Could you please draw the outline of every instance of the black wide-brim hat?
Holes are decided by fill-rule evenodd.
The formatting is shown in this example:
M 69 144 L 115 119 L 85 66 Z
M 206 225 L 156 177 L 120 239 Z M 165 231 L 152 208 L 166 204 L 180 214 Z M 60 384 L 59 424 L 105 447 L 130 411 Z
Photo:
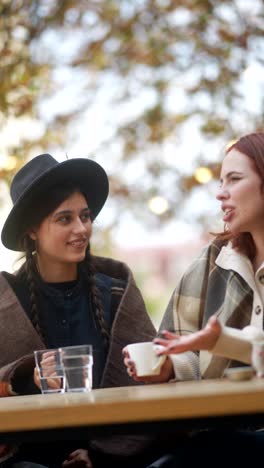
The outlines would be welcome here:
M 30 218 L 30 209 L 34 206 L 36 210 L 38 197 L 48 192 L 50 188 L 69 183 L 75 185 L 86 196 L 93 221 L 101 210 L 107 198 L 109 191 L 109 185 L 108 178 L 105 171 L 99 164 L 92 160 L 83 158 L 75 158 L 66 160 L 60 163 L 49 154 L 41 154 L 30 161 L 21 168 L 14 177 L 11 186 L 10 192 L 13 203 L 13 207 L 8 216 L 2 229 L 1 238 L 3 245 L 9 249 L 16 251 L 21 251 L 20 240 L 25 228 L 25 218 Z

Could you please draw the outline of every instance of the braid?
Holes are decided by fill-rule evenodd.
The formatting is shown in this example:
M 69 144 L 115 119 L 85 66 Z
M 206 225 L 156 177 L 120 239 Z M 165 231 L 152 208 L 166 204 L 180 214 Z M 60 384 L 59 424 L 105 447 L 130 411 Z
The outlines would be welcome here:
M 44 332 L 41 328 L 39 321 L 39 315 L 37 305 L 37 301 L 35 283 L 35 274 L 36 270 L 35 263 L 33 258 L 31 245 L 25 237 L 24 244 L 26 256 L 25 269 L 30 295 L 30 319 L 34 327 L 44 342 L 45 342 Z
M 86 260 L 84 264 L 84 271 L 91 293 L 92 303 L 94 307 L 95 319 L 99 327 L 102 334 L 106 350 L 109 348 L 110 334 L 108 329 L 107 324 L 104 318 L 102 302 L 101 301 L 99 291 L 96 285 L 95 280 L 95 269 L 93 260 L 92 256 L 90 252 L 90 246 L 87 247 L 86 254 Z

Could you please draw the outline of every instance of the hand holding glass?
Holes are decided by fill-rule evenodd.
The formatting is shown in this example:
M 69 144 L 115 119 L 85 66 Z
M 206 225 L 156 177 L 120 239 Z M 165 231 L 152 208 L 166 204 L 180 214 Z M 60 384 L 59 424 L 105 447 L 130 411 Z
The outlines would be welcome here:
M 65 382 L 64 371 L 62 366 L 61 357 L 61 352 L 57 349 L 46 349 L 42 350 L 38 350 L 34 351 L 34 354 L 37 372 L 38 372 L 40 389 L 42 393 L 46 394 L 55 393 L 64 393 L 65 389 Z

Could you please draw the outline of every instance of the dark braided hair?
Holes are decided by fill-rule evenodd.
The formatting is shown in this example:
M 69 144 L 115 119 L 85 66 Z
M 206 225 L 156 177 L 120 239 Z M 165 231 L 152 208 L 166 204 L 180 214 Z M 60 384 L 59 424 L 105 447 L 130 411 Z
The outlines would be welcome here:
M 96 323 L 97 323 L 101 332 L 106 350 L 108 350 L 109 346 L 110 335 L 107 324 L 104 318 L 102 303 L 100 297 L 99 291 L 96 285 L 95 279 L 95 275 L 96 271 L 95 270 L 93 258 L 90 252 L 90 244 L 89 244 L 86 251 L 86 256 L 85 260 L 82 265 L 85 275 L 91 294 L 92 303 L 94 308 L 95 316 Z
M 29 317 L 34 327 L 40 336 L 44 343 L 46 342 L 45 337 L 45 333 L 40 324 L 38 310 L 37 306 L 36 287 L 36 275 L 37 273 L 35 261 L 33 257 L 32 250 L 32 244 L 31 240 L 28 235 L 25 235 L 22 240 L 22 243 L 24 247 L 25 254 L 26 260 L 19 272 L 18 275 L 22 275 L 24 273 L 26 277 L 29 289 L 30 304 Z
M 86 195 L 79 190 L 74 184 L 69 183 L 62 186 L 52 187 L 49 192 L 44 194 L 36 200 L 37 205 L 28 207 L 31 221 L 29 226 L 25 229 L 25 233 L 22 237 L 21 242 L 21 250 L 25 252 L 25 262 L 17 275 L 25 274 L 28 283 L 30 294 L 30 318 L 33 325 L 45 343 L 45 333 L 40 324 L 36 290 L 36 279 L 39 274 L 36 265 L 33 253 L 36 249 L 35 243 L 27 233 L 29 229 L 40 225 L 42 221 L 60 205 L 65 200 L 76 192 L 81 192 L 87 201 Z M 96 270 L 94 264 L 93 258 L 90 252 L 90 243 L 86 252 L 85 260 L 80 265 L 90 290 L 95 321 L 99 327 L 103 338 L 106 351 L 109 347 L 110 334 L 104 317 L 102 304 L 99 291 L 96 285 L 95 278 Z

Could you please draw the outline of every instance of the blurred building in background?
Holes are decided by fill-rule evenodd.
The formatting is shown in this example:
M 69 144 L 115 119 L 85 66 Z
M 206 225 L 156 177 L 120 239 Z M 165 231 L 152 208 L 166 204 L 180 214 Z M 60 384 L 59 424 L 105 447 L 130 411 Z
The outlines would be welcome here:
M 130 247 L 116 247 L 113 253 L 114 258 L 124 261 L 130 266 L 135 276 L 138 285 L 142 293 L 149 313 L 156 327 L 159 327 L 161 319 L 171 295 L 182 275 L 202 249 L 210 240 L 210 236 L 205 234 L 191 240 L 181 242 L 174 245 Z

